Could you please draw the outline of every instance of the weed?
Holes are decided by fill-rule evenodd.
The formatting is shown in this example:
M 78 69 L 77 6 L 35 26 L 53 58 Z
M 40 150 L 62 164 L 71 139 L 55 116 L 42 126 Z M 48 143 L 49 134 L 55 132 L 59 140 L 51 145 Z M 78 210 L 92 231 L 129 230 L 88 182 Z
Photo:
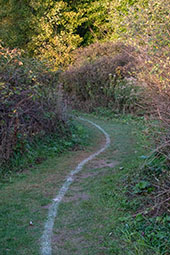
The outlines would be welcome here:
M 141 193 L 145 191 L 148 191 L 146 192 L 150 191 L 149 187 L 150 189 L 150 183 L 146 181 L 141 181 L 135 185 L 134 188 L 134 193 Z
M 131 254 L 136 254 L 135 251 L 138 251 L 137 255 L 138 254 L 145 254 L 149 251 L 153 254 L 166 255 L 169 253 L 170 245 L 170 241 L 168 235 L 170 227 L 170 224 L 169 217 L 167 216 L 158 217 L 154 218 L 150 218 L 139 214 L 134 218 L 130 219 L 126 219 L 126 223 L 124 224 L 124 228 L 121 229 L 122 232 L 126 243 L 129 247 L 133 253 Z M 145 250 L 146 252 L 143 251 Z

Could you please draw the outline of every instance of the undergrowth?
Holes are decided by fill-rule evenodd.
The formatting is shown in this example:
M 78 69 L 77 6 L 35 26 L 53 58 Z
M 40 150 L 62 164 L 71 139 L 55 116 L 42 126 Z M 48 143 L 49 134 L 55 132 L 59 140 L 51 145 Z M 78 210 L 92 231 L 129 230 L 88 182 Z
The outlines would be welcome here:
M 20 50 L 16 49 L 10 50 L 12 49 L 4 48 L 0 43 L 0 167 L 2 163 L 7 163 L 19 149 L 21 153 L 26 153 L 26 147 L 37 137 L 43 137 L 54 132 L 62 133 L 62 128 L 68 126 L 63 115 L 64 105 L 56 85 L 58 78 L 58 74 L 54 72 L 50 71 L 50 66 L 35 59 L 31 59 L 23 58 Z
M 0 182 L 10 182 L 13 175 L 17 175 L 32 168 L 43 161 L 50 157 L 54 157 L 69 150 L 76 150 L 82 148 L 88 144 L 88 135 L 87 131 L 81 124 L 74 120 L 70 120 L 67 127 L 62 127 L 62 133 L 56 133 L 50 134 L 44 137 L 36 137 L 32 142 L 26 142 L 25 147 L 25 152 L 23 153 L 20 149 L 20 147 L 16 148 L 14 154 L 7 163 L 1 164 L 0 178 Z
M 170 168 L 167 159 L 164 154 L 161 154 L 155 143 L 155 135 L 159 141 L 162 134 L 166 132 L 159 123 L 152 120 L 151 122 L 145 122 L 146 127 L 143 131 L 143 135 L 144 139 L 149 139 L 152 145 L 148 152 L 140 157 L 143 162 L 128 176 L 124 180 L 124 190 L 128 203 L 128 207 L 133 208 L 128 214 L 128 216 L 120 220 L 121 225 L 120 230 L 123 236 L 125 242 L 131 252 L 130 254 L 136 254 L 143 255 L 148 254 L 169 255 L 170 243 L 169 237 L 170 231 Z M 154 146 L 157 149 L 153 149 Z
M 60 79 L 68 101 L 73 108 L 90 112 L 95 111 L 96 107 L 107 107 L 121 113 L 135 112 L 144 107 L 143 102 L 146 96 L 145 89 L 138 85 L 134 74 L 135 66 L 137 63 L 135 57 L 132 56 L 133 48 L 120 43 L 113 43 L 97 43 L 75 52 L 75 60 L 72 65 L 70 65 L 66 71 L 61 74 Z

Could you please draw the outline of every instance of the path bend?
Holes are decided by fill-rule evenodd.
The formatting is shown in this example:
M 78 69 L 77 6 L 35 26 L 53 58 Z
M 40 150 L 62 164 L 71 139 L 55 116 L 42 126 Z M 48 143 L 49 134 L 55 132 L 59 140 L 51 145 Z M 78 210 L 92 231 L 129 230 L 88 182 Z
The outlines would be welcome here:
M 110 137 L 106 131 L 98 125 L 95 123 L 89 120 L 80 117 L 79 119 L 83 121 L 89 122 L 90 124 L 94 126 L 98 129 L 104 134 L 105 138 L 105 143 L 100 150 L 99 150 L 80 162 L 75 169 L 71 171 L 69 175 L 67 176 L 66 180 L 60 189 L 57 195 L 53 200 L 48 212 L 48 216 L 44 226 L 44 229 L 43 234 L 41 240 L 41 255 L 51 255 L 52 253 L 52 248 L 51 244 L 53 229 L 54 224 L 57 214 L 59 205 L 63 199 L 64 196 L 73 182 L 74 180 L 74 176 L 81 171 L 83 167 L 86 163 L 90 161 L 103 152 L 109 147 L 110 143 Z

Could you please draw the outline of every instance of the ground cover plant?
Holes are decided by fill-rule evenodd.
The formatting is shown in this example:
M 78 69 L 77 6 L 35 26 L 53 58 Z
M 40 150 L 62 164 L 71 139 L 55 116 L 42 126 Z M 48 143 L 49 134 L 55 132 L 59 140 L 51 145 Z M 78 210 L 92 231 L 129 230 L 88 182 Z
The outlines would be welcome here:
M 140 157 L 145 161 L 129 176 L 127 181 L 126 177 L 124 181 L 126 196 L 130 206 L 136 204 L 136 208 L 130 217 L 128 216 L 122 219 L 124 226 L 121 230 L 124 236 L 124 240 L 128 245 L 129 249 L 133 251 L 133 254 L 147 254 L 143 251 L 145 246 L 147 251 L 152 246 L 152 254 L 168 254 L 170 249 L 169 236 L 170 223 L 169 219 L 170 205 L 170 185 L 169 165 L 165 154 L 166 148 L 161 154 L 161 148 L 166 147 L 161 141 L 161 145 L 154 144 L 151 148 L 151 152 L 146 153 Z M 148 122 L 146 130 L 143 135 L 150 134 L 154 142 L 155 141 L 154 132 L 158 140 L 162 138 L 162 133 L 165 132 L 165 138 L 167 130 L 163 131 L 161 126 L 157 123 L 148 127 Z M 159 138 L 157 137 L 159 132 Z

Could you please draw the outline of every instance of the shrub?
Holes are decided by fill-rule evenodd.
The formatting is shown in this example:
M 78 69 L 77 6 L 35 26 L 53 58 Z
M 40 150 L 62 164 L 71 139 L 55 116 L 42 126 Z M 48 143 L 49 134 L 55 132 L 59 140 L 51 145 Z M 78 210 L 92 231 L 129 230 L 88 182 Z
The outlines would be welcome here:
M 128 43 L 134 47 L 136 53 L 134 54 L 138 60 L 138 78 L 140 82 L 143 82 L 151 89 L 152 93 L 153 105 L 156 113 L 162 121 L 170 126 L 170 110 L 169 106 L 170 94 L 170 63 L 169 46 L 170 48 L 169 39 L 170 24 L 169 21 L 169 14 L 170 2 L 167 0 L 150 0 L 148 1 L 140 0 L 135 2 L 133 6 L 129 6 L 128 10 L 121 23 L 124 32 L 118 33 L 119 40 L 121 40 Z M 112 17 L 112 22 L 116 22 Z
M 62 119 L 60 108 L 57 98 L 58 98 L 58 92 L 56 88 L 57 74 L 50 72 L 48 67 L 34 59 L 23 59 L 20 51 L 16 49 L 11 50 L 7 49 L 0 45 L 0 158 L 1 162 L 8 160 L 15 153 L 19 151 L 20 153 L 24 152 L 27 141 L 32 139 L 37 136 L 43 136 L 54 131 L 60 132 L 63 125 L 65 125 Z
M 103 43 L 99 42 L 92 44 L 87 47 L 83 48 L 79 48 L 75 50 L 73 54 L 72 65 L 74 65 L 76 67 L 82 66 L 83 64 L 88 63 L 92 63 L 98 59 L 99 58 L 104 56 L 113 57 L 119 55 L 117 54 L 121 54 L 128 53 L 129 55 L 134 52 L 134 48 L 130 46 L 128 46 L 120 42 L 113 43 L 108 41 Z
M 124 39 L 126 39 L 131 45 L 135 45 L 138 59 L 138 77 L 139 81 L 144 82 L 150 88 L 152 99 L 152 113 L 159 118 L 165 129 L 166 133 L 162 131 L 162 135 L 159 141 L 157 141 L 157 154 L 153 153 L 155 159 L 159 159 L 160 155 L 165 158 L 166 169 L 169 169 L 170 161 L 170 102 L 170 74 L 169 33 L 170 29 L 169 16 L 170 1 L 166 0 L 151 0 L 146 3 L 146 8 L 142 8 L 142 0 L 141 0 L 132 8 L 130 8 L 127 16 L 124 21 L 124 27 L 129 27 L 126 31 Z M 164 189 L 168 190 L 162 182 L 160 176 L 160 190 Z M 170 183 L 168 170 L 165 173 L 167 182 Z M 146 169 L 150 169 L 149 164 Z M 160 165 L 157 163 L 158 169 Z
M 138 65 L 136 65 L 137 73 L 137 77 L 140 84 L 145 84 L 149 91 L 150 103 L 148 110 L 153 116 L 159 118 L 161 122 L 166 130 L 166 136 L 161 130 L 162 136 L 160 139 L 160 134 L 157 135 L 157 143 L 158 149 L 156 157 L 160 154 L 165 156 L 167 167 L 169 167 L 170 157 L 170 85 L 170 49 L 169 37 L 170 25 L 169 18 L 170 0 L 148 0 L 150 1 L 141 0 L 137 1 L 133 1 L 133 5 L 127 5 L 126 13 L 122 14 L 118 8 L 114 8 L 116 3 L 112 2 L 112 7 L 110 10 L 110 16 L 108 24 L 111 24 L 114 28 L 114 32 L 111 36 L 112 39 L 119 38 L 120 41 L 130 44 L 135 50 L 131 54 L 138 60 Z M 168 172 L 167 175 L 167 180 L 169 180 Z M 161 182 L 161 186 L 163 186 Z
M 130 78 L 131 79 L 125 79 L 119 82 L 117 86 L 115 86 L 114 93 L 114 105 L 115 109 L 119 112 L 125 113 L 130 112 L 130 113 L 135 112 L 138 108 L 138 112 L 139 114 L 139 109 L 145 109 L 143 100 L 146 96 L 145 97 L 145 92 L 143 88 L 141 86 L 137 85 L 137 81 Z
M 133 48 L 122 44 L 104 43 L 103 44 L 95 43 L 97 44 L 91 45 L 83 50 L 77 50 L 74 59 L 73 64 L 61 75 L 60 80 L 63 84 L 64 89 L 71 101 L 71 103 L 74 107 L 90 111 L 99 106 L 116 108 L 119 111 L 129 111 L 134 110 L 136 106 L 132 100 L 139 101 L 138 86 L 133 84 L 131 84 L 124 79 L 132 75 L 135 68 L 136 61 L 132 54 Z M 124 93 L 126 89 L 126 96 Z

